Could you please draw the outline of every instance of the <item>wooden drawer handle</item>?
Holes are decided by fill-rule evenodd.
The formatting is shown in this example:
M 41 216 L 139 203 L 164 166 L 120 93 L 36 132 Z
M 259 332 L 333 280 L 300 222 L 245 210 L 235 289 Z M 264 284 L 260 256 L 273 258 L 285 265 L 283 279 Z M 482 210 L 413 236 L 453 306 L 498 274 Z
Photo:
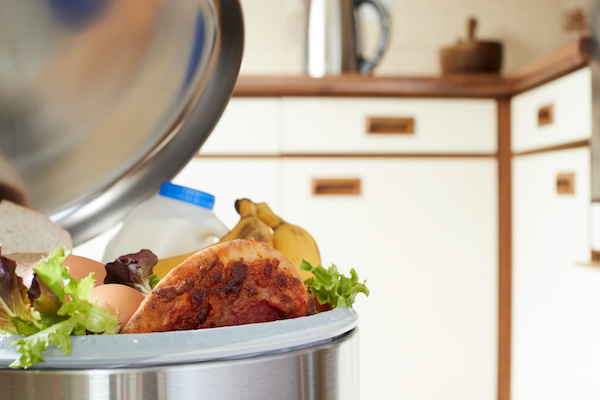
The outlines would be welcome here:
M 344 178 L 338 179 L 320 179 L 316 178 L 312 180 L 312 195 L 359 195 L 361 191 L 361 183 L 360 179 L 348 179 Z
M 551 104 L 546 106 L 545 106 L 538 109 L 538 126 L 543 126 L 552 124 L 554 122 L 553 111 L 553 105 Z
M 367 117 L 367 125 L 366 132 L 372 134 L 415 134 L 415 119 L 411 117 Z
M 591 260 L 594 264 L 598 265 L 600 262 L 600 251 L 595 250 L 591 250 Z
M 575 173 L 561 173 L 557 175 L 556 182 L 556 190 L 558 194 L 575 194 Z

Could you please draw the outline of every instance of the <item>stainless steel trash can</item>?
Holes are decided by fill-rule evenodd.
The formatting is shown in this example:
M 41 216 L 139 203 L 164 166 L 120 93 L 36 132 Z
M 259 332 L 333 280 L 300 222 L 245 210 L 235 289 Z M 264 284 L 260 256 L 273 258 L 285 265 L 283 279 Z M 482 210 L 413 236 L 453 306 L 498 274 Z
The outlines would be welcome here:
M 337 309 L 312 316 L 274 322 L 194 331 L 102 336 L 73 337 L 72 355 L 66 356 L 57 349 L 50 349 L 45 361 L 27 370 L 11 370 L 8 366 L 18 354 L 11 348 L 8 337 L 0 338 L 0 399 L 22 400 L 34 398 L 53 400 L 125 400 L 250 399 L 273 400 L 347 400 L 358 399 L 358 315 L 350 309 Z

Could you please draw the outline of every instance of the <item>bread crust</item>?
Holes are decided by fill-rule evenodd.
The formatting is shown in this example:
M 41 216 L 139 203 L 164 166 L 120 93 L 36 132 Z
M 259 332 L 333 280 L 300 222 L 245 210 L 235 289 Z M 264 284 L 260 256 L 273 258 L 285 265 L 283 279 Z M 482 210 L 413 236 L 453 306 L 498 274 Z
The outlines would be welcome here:
M 30 208 L 2 199 L 0 203 L 0 250 L 2 255 L 13 260 L 17 263 L 16 275 L 21 276 L 35 263 L 59 246 L 63 246 L 71 251 L 73 247 L 72 237 L 69 232 L 43 214 Z
M 3 254 L 24 253 L 43 253 L 48 254 L 57 247 L 64 246 L 70 250 L 74 247 L 71 236 L 68 231 L 64 230 L 60 226 L 45 215 L 32 209 L 22 206 L 3 199 L 0 203 L 0 240 Z
M 122 333 L 143 333 L 167 331 L 199 329 L 270 321 L 315 314 L 315 303 L 303 284 L 295 267 L 274 248 L 262 242 L 246 239 L 238 239 L 209 247 L 198 252 L 191 256 L 168 273 L 146 298 L 124 328 Z

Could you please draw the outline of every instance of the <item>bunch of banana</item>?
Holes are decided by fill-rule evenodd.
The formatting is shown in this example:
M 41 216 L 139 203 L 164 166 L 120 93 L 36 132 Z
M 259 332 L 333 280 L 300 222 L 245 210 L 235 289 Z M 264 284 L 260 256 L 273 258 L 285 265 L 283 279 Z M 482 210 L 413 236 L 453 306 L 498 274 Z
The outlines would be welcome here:
M 313 237 L 304 229 L 296 225 L 287 222 L 274 213 L 266 203 L 260 203 L 256 205 L 258 217 L 273 229 L 273 246 L 295 266 L 298 270 L 303 281 L 313 276 L 313 274 L 304 270 L 300 270 L 300 265 L 303 259 L 307 261 L 313 266 L 317 266 L 321 264 L 320 254 L 316 243 Z
M 303 259 L 315 267 L 321 264 L 320 254 L 314 238 L 304 229 L 296 225 L 287 222 L 273 212 L 265 202 L 256 204 L 245 198 L 236 200 L 235 207 L 241 218 L 235 227 L 219 240 L 220 243 L 236 239 L 254 239 L 268 244 L 276 249 L 294 265 L 299 272 L 300 276 L 303 281 L 313 276 L 312 273 L 299 269 Z M 184 260 L 193 253 L 188 254 L 160 261 L 154 269 L 154 273 L 161 277 L 165 275 L 172 268 Z
M 252 239 L 266 243 L 274 247 L 274 236 L 269 226 L 258 217 L 257 212 L 257 206 L 253 202 L 246 198 L 236 200 L 235 205 L 236 210 L 240 216 L 240 219 L 234 228 L 223 237 L 222 237 L 218 243 L 222 243 L 228 241 L 236 239 Z

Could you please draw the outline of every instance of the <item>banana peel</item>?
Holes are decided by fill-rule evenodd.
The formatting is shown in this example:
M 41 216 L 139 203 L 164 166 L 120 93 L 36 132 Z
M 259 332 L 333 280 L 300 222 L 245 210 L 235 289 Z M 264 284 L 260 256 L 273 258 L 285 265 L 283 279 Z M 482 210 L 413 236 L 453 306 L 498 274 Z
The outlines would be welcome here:
M 258 217 L 273 229 L 273 246 L 293 264 L 299 272 L 300 276 L 303 281 L 313 276 L 311 272 L 299 269 L 302 261 L 305 260 L 315 267 L 321 264 L 320 252 L 314 238 L 304 229 L 296 225 L 287 222 L 273 212 L 266 203 L 260 203 L 256 205 Z
M 194 251 L 190 253 L 186 254 L 163 259 L 158 261 L 156 265 L 153 268 L 153 273 L 162 279 L 165 276 L 176 266 L 195 253 Z
M 236 200 L 235 205 L 236 210 L 240 216 L 240 219 L 234 228 L 222 238 L 218 243 L 222 243 L 228 241 L 236 239 L 252 239 L 266 243 L 273 247 L 274 243 L 273 233 L 268 225 L 257 216 L 257 206 L 250 200 L 246 198 Z

